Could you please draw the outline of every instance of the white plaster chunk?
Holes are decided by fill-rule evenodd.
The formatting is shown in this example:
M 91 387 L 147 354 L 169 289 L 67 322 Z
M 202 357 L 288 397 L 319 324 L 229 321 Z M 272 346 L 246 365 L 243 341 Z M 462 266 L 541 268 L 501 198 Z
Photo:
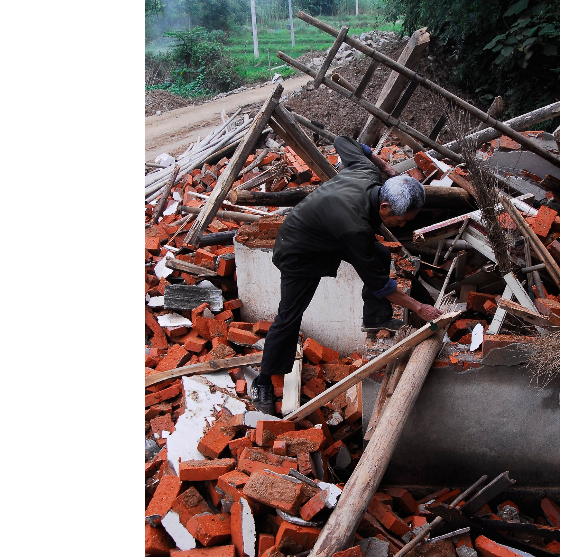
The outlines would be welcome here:
M 328 494 L 325 500 L 326 507 L 333 508 L 336 506 L 339 497 L 342 492 L 343 491 L 334 484 L 320 481 L 316 485 L 323 490 Z
M 171 251 L 167 251 L 162 259 L 155 265 L 154 270 L 155 274 L 159 280 L 164 277 L 164 278 L 170 275 L 173 271 L 173 269 L 168 268 L 165 264 L 168 259 L 173 259 L 174 255 Z
M 483 340 L 484 333 L 484 329 L 482 324 L 477 324 L 474 328 L 472 332 L 470 351 L 474 351 L 482 344 Z
M 243 424 L 248 427 L 255 428 L 257 427 L 257 422 L 267 420 L 272 421 L 279 420 L 280 418 L 258 411 L 248 411 L 244 413 Z
M 173 511 L 169 511 L 161 520 L 162 525 L 167 532 L 173 539 L 179 549 L 184 551 L 196 548 L 196 540 L 179 520 L 179 515 Z
M 225 395 L 219 392 L 211 393 L 209 387 L 195 381 L 188 377 L 182 378 L 185 395 L 185 412 L 178 418 L 175 431 L 167 438 L 168 460 L 177 475 L 179 471 L 179 460 L 201 460 L 205 458 L 197 449 L 197 444 L 203 435 L 203 431 L 208 425 L 206 418 L 213 415 L 216 405 L 223 405 Z
M 164 296 L 155 296 L 151 297 L 149 296 L 148 302 L 148 306 L 151 307 L 163 307 L 164 305 Z
M 453 182 L 453 180 L 446 175 L 444 175 L 441 179 L 437 180 L 438 179 L 434 179 L 430 184 L 431 186 L 436 187 L 448 187 L 452 186 Z
M 175 327 L 186 326 L 191 327 L 192 323 L 189 319 L 179 314 L 173 312 L 163 315 L 157 317 L 158 322 L 161 327 Z
M 334 411 L 330 418 L 326 420 L 327 425 L 336 426 L 343 422 L 344 420 L 343 416 L 339 413 Z
M 248 501 L 244 497 L 240 497 L 240 502 L 242 509 L 241 517 L 242 529 L 243 551 L 243 556 L 253 557 L 255 555 L 256 535 L 256 528 L 254 518 Z
M 217 372 L 202 374 L 201 376 L 208 380 L 208 381 L 221 388 L 230 389 L 234 391 L 235 385 L 227 371 L 223 370 Z
M 227 397 L 227 400 L 224 406 L 232 415 L 243 414 L 246 410 L 246 404 L 242 401 L 237 398 L 231 397 Z
M 169 437 L 170 436 L 170 432 L 166 430 L 163 430 L 161 433 L 163 439 L 165 439 Z
M 153 160 L 157 164 L 165 166 L 169 166 L 175 163 L 176 159 L 168 154 L 169 153 L 162 153 Z
M 182 197 L 179 192 L 175 191 L 174 191 L 172 196 L 174 200 L 180 202 L 182 201 Z
M 178 206 L 178 202 L 173 202 L 163 211 L 162 215 L 165 216 L 169 215 L 174 214 Z

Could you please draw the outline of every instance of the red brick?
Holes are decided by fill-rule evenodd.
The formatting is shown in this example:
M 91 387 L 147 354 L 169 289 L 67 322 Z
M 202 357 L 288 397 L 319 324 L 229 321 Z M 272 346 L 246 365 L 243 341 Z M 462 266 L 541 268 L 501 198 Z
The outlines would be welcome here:
M 252 346 L 261 338 L 251 332 L 240 329 L 235 328 L 231 325 L 229 328 L 227 337 L 229 341 L 239 344 L 247 346 Z
M 267 321 L 259 321 L 255 323 L 254 324 L 252 328 L 252 332 L 256 334 L 265 335 L 268 331 L 272 323 L 273 322 Z
M 178 514 L 180 523 L 181 522 L 185 527 L 189 519 L 196 515 L 212 511 L 205 500 L 195 487 L 191 486 L 176 498 L 172 503 L 170 510 Z
M 362 418 L 362 397 L 361 384 L 357 384 L 352 387 L 346 391 L 346 399 L 347 403 L 345 411 L 345 423 L 352 423 Z
M 487 300 L 483 305 L 483 309 L 489 314 L 491 315 L 495 313 L 497 308 L 497 307 L 496 303 L 490 300 Z
M 188 550 L 174 550 L 170 552 L 170 557 L 236 557 L 235 546 L 233 545 L 221 545 L 221 546 Z
M 391 496 L 393 499 L 403 511 L 410 513 L 414 513 L 418 510 L 418 506 L 416 502 L 410 493 L 405 488 L 392 487 L 385 489 L 385 493 Z
M 314 469 L 312 460 L 310 452 L 300 452 L 297 454 L 298 468 L 299 472 L 304 475 L 308 475 L 312 474 Z
M 235 391 L 237 395 L 242 396 L 246 394 L 247 392 L 247 385 L 246 380 L 242 379 L 236 381 L 235 386 Z
M 551 227 L 557 216 L 557 211 L 551 209 L 543 205 L 539 207 L 537 215 L 535 217 L 534 224 L 532 225 L 532 229 L 539 237 L 543 238 L 547 237 Z
M 273 453 L 277 455 L 284 456 L 288 455 L 287 454 L 287 443 L 284 441 L 279 441 L 275 440 L 273 444 Z
M 328 493 L 324 490 L 315 495 L 304 504 L 301 508 L 299 512 L 300 516 L 305 520 L 310 521 L 318 514 L 326 508 L 326 498 Z
M 308 381 L 303 385 L 302 390 L 303 394 L 311 399 L 315 398 L 317 396 L 326 390 L 326 382 L 323 380 L 316 377 Z
M 427 524 L 427 521 L 425 517 L 421 516 L 413 516 L 411 521 L 408 523 L 410 523 L 412 528 L 421 527 Z
M 162 437 L 162 432 L 165 431 L 171 433 L 176 430 L 174 424 L 172 421 L 170 414 L 164 414 L 163 416 L 159 416 L 150 420 L 151 430 L 152 428 L 153 435 L 160 447 L 166 444 L 166 439 Z
M 465 534 L 460 537 L 460 538 L 456 543 L 456 547 L 458 548 L 464 546 L 466 546 L 470 548 L 473 548 L 473 546 L 470 535 L 469 534 Z
M 561 543 L 556 540 L 552 540 L 550 543 L 545 546 L 545 550 L 556 554 L 560 554 L 560 544 Z
M 518 150 L 522 147 L 519 143 L 512 139 L 507 136 L 504 135 L 500 137 L 499 148 L 501 148 L 509 150 Z
M 155 318 L 147 307 L 145 307 L 145 321 L 146 325 L 150 328 L 153 333 L 153 338 L 152 336 L 151 343 L 153 348 L 159 348 L 168 349 L 168 342 L 164 330 L 160 326 Z
M 228 300 L 224 302 L 223 306 L 224 310 L 233 310 L 242 307 L 242 303 L 240 299 L 234 299 L 232 300 Z
M 167 371 L 181 366 L 186 357 L 188 353 L 182 346 L 178 344 L 173 344 L 169 349 L 166 355 L 159 363 L 156 368 L 157 371 Z
M 363 553 L 362 552 L 360 546 L 356 545 L 351 548 L 341 551 L 338 552 L 333 554 L 333 557 L 363 557 Z
M 426 177 L 427 177 L 431 174 L 436 170 L 439 172 L 435 175 L 435 179 L 440 179 L 443 174 L 438 168 L 435 164 L 430 157 L 421 151 L 414 155 L 414 160 L 419 168 L 420 168 Z
M 160 414 L 168 413 L 172 413 L 172 405 L 168 403 L 164 402 L 164 403 L 155 404 L 145 411 L 145 420 L 150 420 Z
M 276 535 L 275 547 L 279 550 L 286 554 L 294 553 L 298 553 L 303 551 L 312 549 L 320 533 L 320 529 L 311 527 L 298 526 L 285 521 L 283 521 Z
M 541 507 L 548 521 L 552 526 L 556 528 L 560 528 L 560 510 L 558 505 L 548 498 L 544 498 L 541 502 Z
M 220 476 L 217 480 L 217 489 L 220 489 L 223 493 L 234 501 L 238 501 L 242 493 L 242 489 L 249 479 L 248 475 L 237 470 L 233 470 Z
M 256 428 L 256 444 L 261 447 L 272 446 L 277 437 L 287 432 L 295 431 L 295 422 L 288 420 L 258 420 Z
M 279 509 L 290 514 L 295 515 L 305 498 L 304 487 L 302 483 L 295 483 L 282 477 L 263 471 L 258 471 L 252 473 L 248 481 L 243 489 L 243 493 L 246 497 L 274 508 Z
M 458 319 L 448 328 L 447 332 L 448 338 L 452 341 L 461 342 L 460 340 L 462 336 L 468 333 L 478 324 L 480 324 L 486 329 L 488 325 L 485 320 Z
M 208 328 L 211 338 L 218 337 L 227 337 L 228 331 L 228 325 L 225 321 L 214 319 L 210 319 L 208 322 Z
M 535 341 L 535 337 L 506 335 L 489 335 L 485 334 L 482 347 L 482 351 L 483 357 L 494 348 L 502 348 L 514 343 L 519 343 L 530 344 Z
M 246 447 L 252 447 L 252 443 L 250 439 L 246 437 L 242 437 L 244 438 L 235 439 L 229 442 L 228 446 L 231 453 L 234 456 L 238 459 L 241 451 Z
M 309 428 L 311 429 L 289 432 L 279 436 L 277 440 L 286 441 L 288 453 L 290 455 L 296 455 L 301 452 L 314 452 L 320 449 L 321 446 L 325 440 L 324 434 L 321 428 Z
M 486 309 L 484 309 L 484 303 L 488 300 L 496 304 L 496 296 L 489 294 L 482 293 L 473 291 L 468 293 L 467 302 L 467 310 L 471 310 L 487 314 Z
M 480 557 L 518 557 L 519 554 L 505 547 L 498 544 L 482 535 L 479 535 L 475 541 L 475 547 Z
M 181 480 L 177 476 L 171 475 L 166 475 L 160 480 L 155 492 L 145 512 L 145 516 L 155 515 L 159 515 L 162 517 L 169 511 L 173 502 L 177 497 L 179 493 L 181 485 Z
M 541 314 L 548 316 L 552 313 L 560 317 L 560 304 L 557 300 L 553 300 L 546 298 L 541 298 L 537 297 L 534 301 L 535 306 Z
M 393 498 L 388 494 L 381 491 L 377 491 L 374 495 L 373 499 L 385 505 L 391 506 L 393 503 Z
M 323 346 L 313 339 L 308 337 L 303 344 L 303 350 L 304 356 L 308 358 L 313 364 L 318 364 L 322 360 L 323 352 Z
M 171 386 L 167 388 L 151 394 L 145 396 L 145 407 L 151 406 L 160 402 L 171 399 L 179 395 L 182 391 L 181 381 L 179 381 Z
M 347 365 L 336 363 L 331 364 L 326 364 L 322 365 L 322 370 L 327 381 L 334 382 L 338 382 L 347 377 L 350 373 L 354 371 L 353 367 L 351 365 Z
M 231 536 L 232 542 L 235 547 L 237 557 L 255 557 L 255 545 L 251 548 L 254 550 L 251 555 L 244 550 L 243 518 L 243 508 L 240 502 L 236 501 L 231 507 L 230 513 L 231 515 Z M 252 509 L 249 510 L 252 514 Z M 250 505 L 246 506 L 250 508 Z
M 279 398 L 283 397 L 284 379 L 285 375 L 272 375 L 271 378 L 274 389 L 274 396 Z
M 282 474 L 286 474 L 291 468 L 298 470 L 298 464 L 296 459 L 292 458 L 279 456 L 265 451 L 261 449 L 252 448 L 244 448 L 240 454 L 237 465 L 237 469 L 248 474 L 258 471 L 262 471 L 266 469 Z
M 332 457 L 337 455 L 341 447 L 345 447 L 346 446 L 343 441 L 339 440 L 334 443 L 327 448 L 324 452 L 325 457 L 328 459 L 332 458 Z
M 368 507 L 368 512 L 370 513 L 390 531 L 400 536 L 404 535 L 411 530 L 407 524 L 393 512 L 384 505 L 374 498 Z
M 230 541 L 231 527 L 230 516 L 227 514 L 201 514 L 193 517 L 189 520 L 186 526 L 187 530 L 201 543 L 206 547 L 220 544 Z
M 222 475 L 234 469 L 236 463 L 234 459 L 226 458 L 225 459 L 203 460 L 191 460 L 180 462 L 179 469 L 179 476 L 182 481 L 197 481 L 216 480 Z
M 236 436 L 236 431 L 233 427 L 228 427 L 220 423 L 215 423 L 208 431 L 199 442 L 197 448 L 198 451 L 205 456 L 216 459 L 228 445 L 230 441 Z
M 258 557 L 262 557 L 265 551 L 275 546 L 275 539 L 273 535 L 269 534 L 258 534 L 258 551 L 257 553 Z
M 162 527 L 152 527 L 148 524 L 145 524 L 145 555 L 166 556 L 170 555 L 170 550 L 175 547 L 175 543 L 171 539 Z

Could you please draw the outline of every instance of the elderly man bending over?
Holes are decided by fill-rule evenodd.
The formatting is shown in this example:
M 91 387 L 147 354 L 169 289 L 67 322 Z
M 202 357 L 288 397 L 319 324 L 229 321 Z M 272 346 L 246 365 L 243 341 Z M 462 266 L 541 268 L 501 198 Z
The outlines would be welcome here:
M 260 373 L 251 385 L 250 394 L 255 407 L 267 413 L 274 414 L 274 396 L 271 375 L 291 373 L 302 318 L 323 275 L 335 277 L 341 260 L 349 262 L 363 281 L 363 322 L 362 331 L 397 330 L 405 323 L 392 317 L 392 302 L 415 312 L 418 316 L 427 321 L 437 318 L 442 313 L 432 306 L 421 303 L 397 289 L 397 282 L 389 277 L 391 258 L 390 251 L 374 238 L 381 222 L 390 227 L 401 226 L 415 217 L 425 201 L 424 186 L 411 176 L 396 176 L 396 172 L 366 146 L 346 136 L 338 136 L 333 143 L 343 163 L 343 170 L 312 193 L 295 207 L 285 220 L 278 233 L 273 252 L 273 262 L 281 270 L 281 298 L 277 315 L 266 337 Z M 381 170 L 391 177 L 381 187 Z

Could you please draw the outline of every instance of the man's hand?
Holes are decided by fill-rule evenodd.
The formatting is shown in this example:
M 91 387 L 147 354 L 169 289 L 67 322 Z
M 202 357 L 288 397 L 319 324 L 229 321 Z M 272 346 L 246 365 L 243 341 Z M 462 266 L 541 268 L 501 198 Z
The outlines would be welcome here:
M 418 316 L 422 319 L 428 322 L 429 321 L 436 319 L 441 316 L 443 312 L 433 306 L 426 304 L 420 304 L 420 307 L 415 311 Z

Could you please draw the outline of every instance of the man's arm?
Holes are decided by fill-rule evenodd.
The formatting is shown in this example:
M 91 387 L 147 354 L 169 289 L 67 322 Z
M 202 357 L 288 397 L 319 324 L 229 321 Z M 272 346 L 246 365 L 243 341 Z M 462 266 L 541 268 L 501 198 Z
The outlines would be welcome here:
M 419 302 L 398 289 L 393 293 L 386 296 L 387 299 L 396 304 L 413 311 L 422 319 L 427 322 L 439 317 L 443 312 L 433 306 Z

